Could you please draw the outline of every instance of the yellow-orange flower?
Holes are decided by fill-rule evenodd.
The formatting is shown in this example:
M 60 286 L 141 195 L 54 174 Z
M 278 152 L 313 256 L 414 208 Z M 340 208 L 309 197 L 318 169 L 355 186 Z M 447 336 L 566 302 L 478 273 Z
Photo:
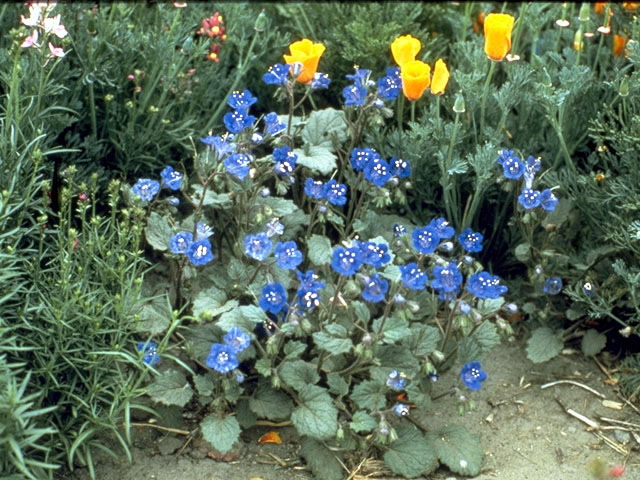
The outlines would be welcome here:
M 430 66 L 422 61 L 415 60 L 404 63 L 401 67 L 401 75 L 403 92 L 406 98 L 411 101 L 416 101 L 421 97 L 430 83 Z
M 637 10 L 639 6 L 639 2 L 622 2 L 622 5 L 625 11 L 629 12 L 633 12 Z
M 443 94 L 447 85 L 450 75 L 445 62 L 442 59 L 438 59 L 435 64 L 433 76 L 431 83 L 431 94 L 438 95 Z
M 622 55 L 625 46 L 627 41 L 626 37 L 615 34 L 613 36 L 613 46 L 612 50 L 614 56 L 618 56 Z
M 595 13 L 600 14 L 602 14 L 606 2 L 595 2 L 594 7 L 594 9 Z
M 314 43 L 308 39 L 303 39 L 292 43 L 289 47 L 290 51 L 290 55 L 283 55 L 284 59 L 287 64 L 292 65 L 297 62 L 303 65 L 301 72 L 295 80 L 302 83 L 307 83 L 312 80 L 317 69 L 320 58 L 325 50 L 325 46 L 320 43 Z
M 515 18 L 508 14 L 496 13 L 492 13 L 486 16 L 484 24 L 485 45 L 484 47 L 486 55 L 492 60 L 497 61 L 503 60 L 511 48 L 511 35 L 514 24 Z
M 391 44 L 391 51 L 395 62 L 401 67 L 407 62 L 414 61 L 417 54 L 421 48 L 421 44 L 420 40 L 410 35 L 397 37 Z

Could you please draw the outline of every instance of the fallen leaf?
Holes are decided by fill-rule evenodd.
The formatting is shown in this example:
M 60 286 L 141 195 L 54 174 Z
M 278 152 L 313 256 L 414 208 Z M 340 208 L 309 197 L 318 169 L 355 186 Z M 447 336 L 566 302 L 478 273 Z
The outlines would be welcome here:
M 282 441 L 278 433 L 274 431 L 270 431 L 261 436 L 258 440 L 259 444 L 273 443 L 280 444 L 283 442 Z

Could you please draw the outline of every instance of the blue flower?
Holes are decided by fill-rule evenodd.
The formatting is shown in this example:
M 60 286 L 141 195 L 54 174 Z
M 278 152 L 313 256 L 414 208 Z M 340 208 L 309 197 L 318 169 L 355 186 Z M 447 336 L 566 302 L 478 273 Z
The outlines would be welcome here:
M 322 282 L 317 280 L 318 277 L 315 275 L 313 270 L 308 270 L 305 274 L 299 271 L 295 272 L 300 283 L 298 294 L 299 296 L 301 291 L 311 291 L 316 292 L 324 288 L 325 284 Z
M 274 218 L 268 222 L 265 226 L 267 237 L 271 237 L 275 235 L 282 235 L 284 231 L 284 225 L 279 222 L 278 218 Z
M 210 352 L 206 360 L 206 365 L 219 373 L 227 373 L 237 368 L 239 364 L 234 349 L 230 345 L 215 343 L 211 346 Z
M 403 285 L 413 290 L 423 290 L 428 282 L 428 277 L 426 273 L 419 269 L 417 263 L 412 262 L 405 265 L 402 265 L 399 267 L 401 272 L 401 277 Z
M 183 174 L 174 170 L 171 166 L 167 166 L 162 170 L 161 175 L 163 182 L 169 189 L 174 190 L 179 190 L 182 184 Z
M 556 206 L 558 202 L 558 199 L 553 193 L 550 189 L 546 189 L 541 192 L 540 199 L 540 206 L 545 210 L 550 212 L 554 211 Z
M 450 298 L 449 294 L 453 295 L 457 293 L 462 282 L 463 278 L 461 273 L 460 273 L 456 264 L 452 262 L 445 266 L 435 266 L 433 272 L 433 279 L 431 283 L 431 287 L 436 290 L 445 298 Z
M 176 254 L 185 254 L 189 248 L 193 240 L 193 236 L 192 232 L 183 231 L 178 233 L 171 238 L 169 242 L 169 246 L 171 251 Z
M 132 192 L 146 202 L 151 201 L 156 196 L 160 189 L 160 184 L 158 181 L 144 178 L 140 178 L 132 188 Z
M 430 254 L 434 252 L 437 247 L 440 240 L 440 237 L 435 228 L 428 226 L 420 228 L 416 228 L 412 233 L 413 246 L 419 253 L 426 254 Z
M 551 277 L 553 278 L 546 279 L 543 288 L 543 292 L 550 295 L 554 295 L 559 294 L 561 290 L 563 285 L 562 279 L 559 277 Z
M 228 173 L 235 176 L 240 180 L 244 180 L 249 173 L 250 168 L 250 164 L 252 159 L 250 155 L 243 153 L 234 153 L 226 158 L 223 163 Z
M 224 124 L 228 131 L 234 134 L 238 134 L 250 126 L 255 122 L 256 118 L 248 113 L 246 109 L 241 108 L 225 114 L 223 118 Z
M 515 157 L 515 153 L 513 150 L 501 149 L 498 153 L 497 163 L 501 166 L 505 163 L 504 162 L 513 157 Z
M 310 290 L 298 290 L 297 294 L 299 298 L 298 305 L 302 308 L 307 310 L 311 310 L 316 307 L 320 304 L 320 300 L 319 295 L 317 292 Z
M 278 120 L 278 116 L 275 112 L 271 112 L 264 117 L 264 121 L 266 126 L 266 133 L 273 136 L 280 133 L 286 129 L 286 125 Z
M 358 83 L 348 86 L 343 89 L 342 94 L 345 100 L 345 106 L 362 106 L 364 102 L 367 92 L 366 88 Z
M 402 178 L 408 178 L 411 174 L 411 168 L 410 163 L 405 160 L 396 157 L 392 157 L 389 162 L 391 167 L 391 175 L 395 177 Z
M 186 252 L 185 252 L 188 258 L 193 265 L 197 266 L 206 264 L 213 260 L 214 258 L 210 241 L 206 238 L 198 241 L 192 242 Z
M 382 187 L 391 177 L 390 167 L 387 161 L 382 159 L 376 159 L 366 164 L 364 171 L 364 175 L 365 179 L 369 181 L 378 187 Z
M 257 144 L 261 144 L 264 140 L 264 135 L 259 132 L 254 132 L 251 137 L 251 142 L 257 145 Z
M 460 301 L 458 305 L 460 312 L 466 315 L 467 315 L 471 312 L 472 308 L 468 303 L 464 301 Z
M 400 68 L 387 67 L 386 71 L 387 75 L 378 79 L 377 83 L 378 89 L 378 96 L 385 100 L 395 100 L 401 90 L 402 86 L 400 72 Z
M 332 205 L 341 206 L 345 205 L 347 200 L 346 193 L 347 195 L 347 189 L 346 185 L 337 183 L 336 179 L 331 179 L 325 184 L 326 191 L 325 195 L 328 202 L 332 204 Z
M 327 89 L 329 85 L 330 81 L 328 75 L 324 73 L 316 72 L 312 80 L 311 85 L 311 89 L 315 90 L 318 89 Z
M 387 378 L 386 385 L 394 389 L 399 391 L 404 389 L 406 385 L 406 379 L 404 374 L 399 372 L 394 369 L 389 374 Z
M 278 282 L 265 285 L 262 290 L 262 296 L 259 300 L 259 306 L 264 310 L 273 314 L 277 314 L 285 308 L 287 301 L 287 294 L 283 285 Z
M 362 149 L 354 148 L 351 153 L 350 158 L 350 162 L 353 168 L 356 172 L 363 171 L 372 161 L 377 160 L 381 158 L 379 153 L 374 150 L 370 148 L 366 148 Z
M 592 283 L 588 282 L 585 282 L 582 288 L 583 293 L 589 297 L 593 295 L 594 291 L 594 287 Z
M 264 261 L 267 257 L 272 249 L 273 245 L 266 232 L 261 232 L 251 235 L 246 235 L 244 243 L 244 253 L 251 258 L 260 261 Z
M 325 197 L 327 188 L 325 184 L 321 180 L 316 181 L 311 178 L 307 178 L 305 182 L 304 191 L 306 195 L 312 198 L 317 199 L 321 199 Z
M 353 275 L 357 272 L 361 265 L 359 248 L 353 247 L 346 249 L 339 246 L 333 250 L 331 266 L 334 271 L 342 275 L 349 276 Z
M 458 241 L 461 245 L 465 251 L 474 253 L 482 250 L 483 235 L 478 232 L 473 232 L 471 228 L 467 227 L 458 237 Z
M 273 152 L 273 157 L 276 164 L 274 169 L 278 174 L 283 176 L 287 176 L 292 173 L 296 165 L 297 159 L 297 155 L 291 151 L 289 146 L 283 146 L 285 147 L 275 148 Z
M 355 74 L 347 74 L 346 77 L 348 79 L 354 81 L 354 84 L 361 85 L 367 87 L 368 80 L 371 70 L 365 69 L 356 69 Z
M 472 390 L 481 390 L 482 382 L 487 379 L 487 375 L 485 371 L 483 371 L 480 362 L 472 362 L 466 364 L 462 367 L 460 375 L 462 380 L 466 387 Z
M 160 360 L 160 356 L 157 352 L 157 344 L 150 340 L 146 342 L 141 342 L 137 344 L 137 351 L 142 353 L 142 360 L 145 364 L 153 366 L 157 364 Z
M 398 238 L 404 236 L 406 233 L 406 227 L 400 224 L 394 224 L 393 227 L 393 234 L 394 238 Z
M 248 348 L 251 342 L 251 339 L 249 335 L 243 331 L 240 327 L 234 326 L 229 331 L 223 338 L 225 344 L 232 348 L 234 353 L 237 354 L 243 351 Z
M 529 156 L 526 163 L 524 173 L 525 185 L 528 189 L 532 188 L 534 178 L 536 172 L 540 170 L 541 164 L 540 159 L 537 159 L 531 156 Z
M 431 220 L 428 226 L 434 228 L 437 232 L 441 239 L 448 239 L 454 236 L 455 232 L 454 228 L 450 226 L 448 221 L 444 217 L 439 217 L 439 218 Z
M 286 84 L 288 75 L 291 68 L 291 65 L 276 64 L 269 67 L 268 71 L 263 76 L 263 80 L 266 84 L 270 84 L 282 86 Z
M 176 197 L 169 197 L 166 199 L 168 203 L 174 206 L 176 206 L 180 204 L 180 200 Z
M 285 242 L 278 242 L 275 248 L 274 253 L 278 267 L 285 269 L 292 270 L 302 263 L 303 259 L 303 254 L 297 247 L 296 241 L 287 241 Z
M 362 297 L 369 302 L 375 303 L 383 301 L 390 285 L 387 280 L 382 278 L 378 273 L 376 273 L 370 277 L 364 280 L 364 288 L 361 293 Z
M 391 258 L 388 252 L 388 246 L 383 243 L 378 244 L 368 241 L 359 245 L 360 253 L 360 257 L 363 264 L 371 265 L 375 268 L 379 268 L 383 266 L 391 260 Z
M 396 403 L 393 408 L 393 411 L 395 415 L 400 416 L 407 416 L 409 413 L 409 408 L 406 404 L 400 403 Z
M 471 275 L 468 279 L 466 287 L 466 290 L 478 298 L 483 299 L 497 299 L 509 290 L 504 285 L 500 285 L 500 280 L 498 276 L 492 275 L 486 271 L 482 271 Z
M 538 207 L 541 203 L 541 192 L 537 190 L 533 190 L 526 187 L 522 189 L 521 193 L 518 198 L 518 202 L 526 209 L 532 209 Z
M 525 170 L 525 165 L 517 156 L 512 156 L 506 159 L 502 165 L 504 176 L 508 179 L 515 180 L 519 179 L 524 174 Z
M 256 103 L 258 99 L 252 95 L 248 89 L 245 89 L 242 93 L 238 91 L 234 91 L 228 98 L 227 103 L 231 108 L 236 109 L 243 109 L 247 110 L 248 108 Z
M 196 241 L 199 241 L 203 239 L 207 238 L 213 235 L 214 233 L 212 228 L 202 222 L 197 222 L 196 229 Z
M 209 146 L 217 153 L 218 159 L 220 159 L 227 154 L 234 152 L 236 148 L 235 144 L 231 143 L 233 136 L 232 134 L 226 134 L 223 136 L 209 136 L 200 139 L 201 142 Z

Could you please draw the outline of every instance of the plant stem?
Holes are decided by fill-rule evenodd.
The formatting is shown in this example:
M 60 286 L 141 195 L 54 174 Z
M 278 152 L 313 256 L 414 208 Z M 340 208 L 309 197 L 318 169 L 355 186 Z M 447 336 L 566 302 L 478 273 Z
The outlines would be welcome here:
M 398 101 L 397 116 L 397 126 L 400 132 L 402 132 L 403 127 L 403 123 L 404 109 L 405 99 L 404 95 L 399 95 Z
M 451 166 L 452 157 L 458 130 L 460 113 L 456 112 L 453 130 L 449 145 L 446 165 L 440 167 L 444 186 L 444 193 L 445 207 L 447 214 L 449 220 L 453 222 L 456 227 L 459 225 L 459 218 L 457 209 L 454 213 L 453 206 L 452 192 L 455 187 L 455 182 L 452 176 L 448 172 Z
M 410 120 L 412 123 L 415 122 L 415 106 L 416 102 L 414 101 L 411 102 L 410 116 Z
M 495 68 L 496 62 L 490 60 L 490 64 L 484 87 L 483 92 L 481 103 L 480 131 L 481 134 L 484 133 L 485 121 L 485 116 L 486 102 L 488 94 L 490 82 L 494 72 Z

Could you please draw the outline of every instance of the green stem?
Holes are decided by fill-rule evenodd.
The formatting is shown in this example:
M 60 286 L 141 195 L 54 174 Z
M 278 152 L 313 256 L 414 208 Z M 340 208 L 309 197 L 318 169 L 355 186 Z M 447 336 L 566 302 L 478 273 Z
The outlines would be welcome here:
M 460 36 L 460 42 L 466 41 L 467 31 L 471 15 L 471 11 L 472 11 L 474 6 L 474 2 L 469 2 L 465 4 L 464 16 L 462 28 Z
M 480 130 L 481 135 L 484 133 L 486 104 L 489 88 L 490 83 L 495 69 L 496 62 L 490 60 L 490 65 L 488 73 L 486 79 L 484 87 L 483 92 L 481 103 Z
M 404 109 L 405 99 L 404 95 L 399 95 L 398 101 L 397 116 L 397 126 L 399 131 L 402 132 L 403 128 L 403 123 Z
M 518 18 L 515 23 L 512 42 L 511 47 L 511 52 L 518 52 L 519 43 L 522 33 L 525 21 L 524 20 L 528 9 L 529 3 L 525 1 L 521 6 Z
M 455 212 L 454 211 L 453 200 L 451 196 L 452 192 L 455 187 L 455 177 L 452 177 L 448 172 L 451 166 L 453 152 L 458 131 L 460 113 L 456 112 L 453 130 L 449 144 L 446 165 L 441 166 L 441 173 L 444 185 L 444 193 L 445 207 L 448 219 L 453 222 L 456 227 L 459 225 L 459 220 L 457 208 Z
M 415 108 L 416 103 L 417 102 L 413 101 L 411 103 L 410 115 L 410 119 L 413 124 L 415 121 L 415 112 L 416 106 Z

